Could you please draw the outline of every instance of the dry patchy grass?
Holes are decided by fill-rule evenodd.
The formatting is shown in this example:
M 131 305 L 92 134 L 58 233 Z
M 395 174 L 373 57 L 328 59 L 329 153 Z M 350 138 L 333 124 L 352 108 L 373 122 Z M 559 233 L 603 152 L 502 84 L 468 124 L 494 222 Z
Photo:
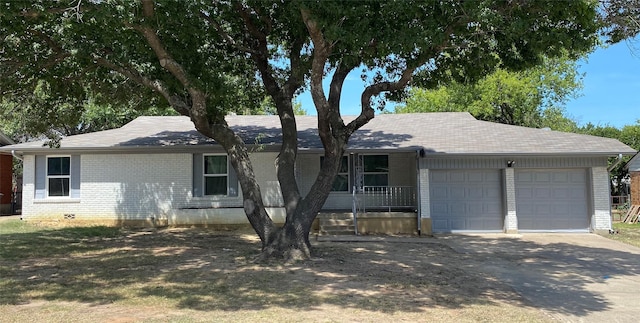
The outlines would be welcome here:
M 314 260 L 290 265 L 260 265 L 253 262 L 260 249 L 260 243 L 252 232 L 219 232 L 197 229 L 125 230 L 101 227 L 45 230 L 19 222 L 6 221 L 0 223 L 0 308 L 5 322 L 42 321 L 144 322 L 245 321 L 311 322 L 434 321 L 547 321 L 547 317 L 527 304 L 508 286 L 468 266 L 469 256 L 457 253 L 432 239 L 416 239 L 404 242 L 315 242 Z
M 604 234 L 605 237 L 615 240 L 638 247 L 640 247 L 640 223 L 633 224 L 621 223 L 614 223 L 614 228 L 619 233 L 615 234 Z

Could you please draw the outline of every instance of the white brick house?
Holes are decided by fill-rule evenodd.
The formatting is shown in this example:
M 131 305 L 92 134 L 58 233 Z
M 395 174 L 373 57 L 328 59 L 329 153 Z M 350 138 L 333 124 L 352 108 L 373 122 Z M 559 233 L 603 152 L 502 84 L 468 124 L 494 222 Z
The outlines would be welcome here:
M 515 232 L 542 231 L 585 232 L 610 229 L 608 158 L 622 154 L 635 154 L 634 150 L 616 140 L 590 136 L 498 124 L 476 120 L 468 113 L 380 114 L 352 137 L 333 191 L 324 206 L 326 212 L 350 212 L 355 208 L 358 217 L 364 220 L 374 212 L 389 221 L 408 221 L 413 227 L 408 232 Z M 187 117 L 141 117 L 118 129 L 64 138 L 57 149 L 43 147 L 42 141 L 1 147 L 0 151 L 22 155 L 24 160 L 23 219 L 29 221 L 148 225 L 154 224 L 232 226 L 249 224 L 243 212 L 237 180 L 222 149 L 211 140 L 199 135 Z M 269 214 L 278 222 L 284 222 L 281 193 L 275 174 L 274 160 L 278 152 L 280 133 L 277 116 L 228 116 L 227 121 L 245 140 L 252 150 L 251 157 Z M 308 191 L 319 169 L 322 152 L 314 116 L 298 116 L 299 152 L 297 167 L 298 183 L 303 194 Z

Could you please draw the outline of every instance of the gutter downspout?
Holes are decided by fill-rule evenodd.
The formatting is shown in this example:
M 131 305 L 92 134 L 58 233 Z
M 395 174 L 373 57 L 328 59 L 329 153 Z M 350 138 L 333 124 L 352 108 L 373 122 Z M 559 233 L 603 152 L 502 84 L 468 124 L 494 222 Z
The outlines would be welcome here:
M 421 193 L 420 182 L 420 158 L 422 154 L 424 154 L 421 149 L 420 149 L 416 151 L 416 192 L 415 196 L 417 207 L 417 228 L 418 236 L 421 236 L 421 206 L 420 199 L 419 197 L 422 192 Z
M 612 165 L 607 168 L 607 173 L 608 177 L 610 173 L 616 166 L 618 166 L 622 161 L 623 154 L 618 154 L 617 160 Z M 613 221 L 611 215 L 611 211 L 609 211 L 610 215 L 609 216 L 610 224 L 608 228 L 613 229 Z M 609 196 L 611 193 L 611 187 L 612 183 L 610 179 L 609 180 Z M 609 210 L 611 210 L 611 198 L 608 198 Z
M 607 170 L 609 172 L 611 171 L 622 162 L 622 159 L 623 155 L 621 154 L 619 154 L 615 163 L 608 167 Z
M 23 161 L 23 158 L 17 155 L 15 151 L 16 150 L 11 150 L 11 153 L 13 157 L 21 161 Z
M 14 214 L 16 213 L 17 203 L 16 201 L 17 187 L 14 187 L 14 189 L 12 189 L 13 193 L 11 207 L 11 213 Z M 20 161 L 20 162 L 24 162 L 23 158 L 17 154 L 15 150 L 11 150 L 11 152 L 12 156 Z M 12 171 L 12 176 L 15 176 L 15 173 L 14 175 Z M 22 216 L 20 216 L 20 220 L 22 220 Z

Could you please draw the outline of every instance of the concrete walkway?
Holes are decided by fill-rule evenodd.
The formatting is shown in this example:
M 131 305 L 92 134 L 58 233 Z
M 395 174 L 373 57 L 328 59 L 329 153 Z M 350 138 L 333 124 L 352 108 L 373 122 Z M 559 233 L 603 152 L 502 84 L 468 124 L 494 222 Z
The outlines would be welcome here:
M 567 322 L 640 322 L 640 249 L 593 234 L 526 234 L 520 235 L 484 234 L 482 235 L 453 235 L 439 236 L 438 240 L 460 253 L 469 254 L 469 270 L 480 270 L 488 273 L 509 284 L 532 304 L 556 319 Z

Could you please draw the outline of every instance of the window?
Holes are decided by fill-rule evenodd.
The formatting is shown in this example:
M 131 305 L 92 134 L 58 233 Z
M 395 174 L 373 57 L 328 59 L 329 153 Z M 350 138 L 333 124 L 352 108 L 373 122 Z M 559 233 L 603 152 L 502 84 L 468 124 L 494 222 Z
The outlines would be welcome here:
M 364 186 L 388 186 L 388 155 L 362 155 L 363 169 L 363 182 Z
M 47 173 L 46 171 L 47 196 L 54 197 L 66 197 L 70 196 L 70 184 L 71 176 L 70 157 L 47 157 Z
M 204 195 L 228 195 L 228 177 L 227 156 L 223 155 L 204 155 Z
M 341 159 L 340 169 L 339 167 L 338 173 L 333 183 L 331 191 L 340 192 L 349 192 L 349 160 L 348 156 L 343 156 Z M 322 155 L 320 160 L 322 165 L 324 158 Z

